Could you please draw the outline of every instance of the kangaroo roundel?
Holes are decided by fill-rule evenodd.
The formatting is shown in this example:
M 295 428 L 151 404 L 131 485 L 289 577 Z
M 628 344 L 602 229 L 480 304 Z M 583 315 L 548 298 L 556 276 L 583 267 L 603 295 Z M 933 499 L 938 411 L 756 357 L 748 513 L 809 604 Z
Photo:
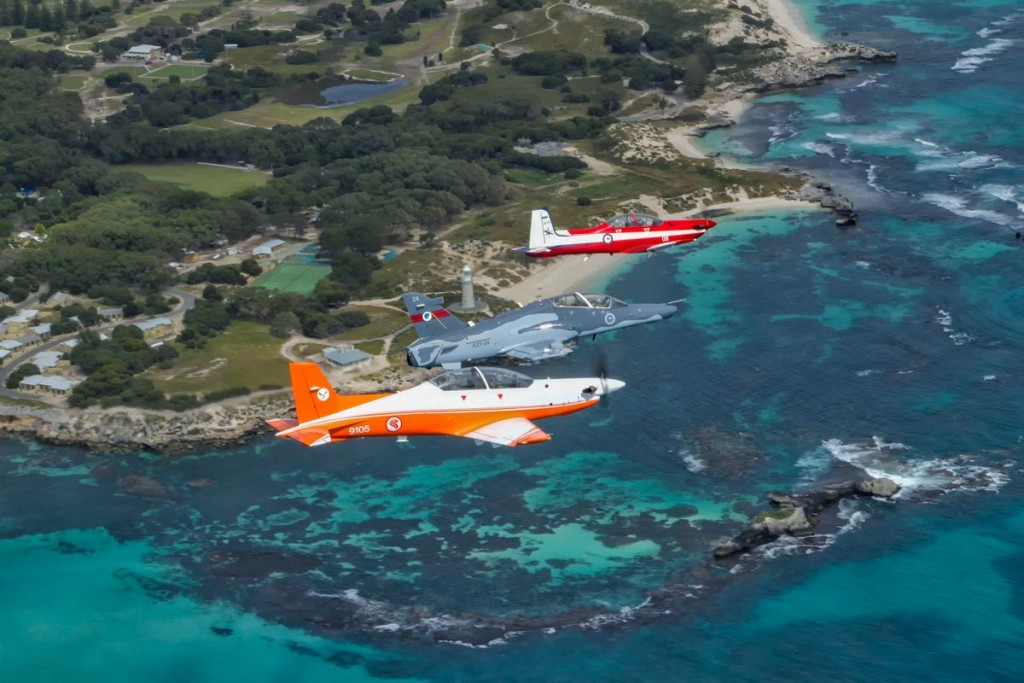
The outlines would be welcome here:
M 605 234 L 602 239 L 605 244 L 611 244 L 613 241 L 613 236 L 610 234 Z
M 327 400 L 330 395 L 329 389 L 325 387 L 322 387 L 317 390 L 316 395 L 318 400 L 322 402 Z
M 401 419 L 397 416 L 393 416 L 388 419 L 386 423 L 386 427 L 388 431 L 395 432 L 401 429 L 402 423 Z
M 422 315 L 422 319 L 425 323 L 429 321 L 433 318 L 433 314 L 429 311 L 425 311 Z

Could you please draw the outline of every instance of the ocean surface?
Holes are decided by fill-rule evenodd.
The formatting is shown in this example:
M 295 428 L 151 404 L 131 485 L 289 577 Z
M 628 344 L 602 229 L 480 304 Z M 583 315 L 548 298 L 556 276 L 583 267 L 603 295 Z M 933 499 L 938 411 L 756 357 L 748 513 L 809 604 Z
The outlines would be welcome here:
M 103 456 L 15 441 L 0 442 L 0 670 L 4 681 L 526 681 L 1019 681 L 1024 679 L 1024 242 L 1014 236 L 1024 223 L 1024 128 L 1019 126 L 1024 76 L 1019 67 L 1024 10 L 1018 2 L 895 2 L 800 2 L 811 29 L 828 40 L 846 39 L 900 51 L 900 63 L 867 67 L 821 87 L 765 97 L 733 128 L 707 136 L 705 147 L 748 163 L 805 168 L 853 199 L 861 216 L 857 228 L 837 229 L 832 214 L 815 210 L 730 217 L 693 246 L 652 256 L 607 284 L 612 294 L 641 302 L 687 298 L 678 316 L 585 345 L 563 361 L 529 369 L 534 376 L 591 373 L 603 352 L 612 375 L 628 382 L 608 406 L 545 422 L 551 443 L 499 451 L 454 439 L 366 440 L 310 450 L 264 437 L 244 447 L 172 458 L 148 454 Z M 770 490 L 798 490 L 843 473 L 851 463 L 904 485 L 898 500 L 846 503 L 827 531 L 800 543 L 777 542 L 732 565 L 708 559 L 715 540 L 737 532 Z M 548 618 L 551 627 L 473 648 L 430 638 L 466 615 Z M 634 608 L 665 584 L 683 588 L 670 610 L 642 621 Z M 127 494 L 133 474 L 165 484 L 172 500 Z M 372 629 L 330 616 L 377 613 Z

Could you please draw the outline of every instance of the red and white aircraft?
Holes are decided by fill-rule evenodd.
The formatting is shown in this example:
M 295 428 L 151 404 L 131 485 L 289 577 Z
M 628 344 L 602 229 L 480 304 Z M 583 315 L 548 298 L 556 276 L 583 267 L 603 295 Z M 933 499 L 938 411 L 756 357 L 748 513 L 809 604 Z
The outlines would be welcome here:
M 715 221 L 703 218 L 699 219 L 664 220 L 650 215 L 630 212 L 588 228 L 555 229 L 549 213 L 545 208 L 532 211 L 529 246 L 515 249 L 532 257 L 543 258 L 574 254 L 651 252 L 695 240 L 716 225 Z
M 396 436 L 401 440 L 414 435 L 445 435 L 460 436 L 497 445 L 513 446 L 548 441 L 551 436 L 538 428 L 531 420 L 576 412 L 593 406 L 604 396 L 624 387 L 624 382 L 602 378 L 535 379 L 511 370 L 486 367 L 469 367 L 445 372 L 411 389 L 387 394 L 339 395 L 334 391 L 316 363 L 289 363 L 297 419 L 268 419 L 267 423 L 278 430 L 276 436 L 292 438 L 309 447 L 361 437 Z

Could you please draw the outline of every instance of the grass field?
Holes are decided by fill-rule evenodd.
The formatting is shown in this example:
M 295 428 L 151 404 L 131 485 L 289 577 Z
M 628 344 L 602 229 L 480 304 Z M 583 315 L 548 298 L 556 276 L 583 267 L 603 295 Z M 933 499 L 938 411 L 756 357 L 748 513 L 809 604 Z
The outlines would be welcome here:
M 389 308 L 374 306 L 350 306 L 345 308 L 345 311 L 360 311 L 365 313 L 372 319 L 368 325 L 349 330 L 336 338 L 346 341 L 372 339 L 385 336 L 393 333 L 408 323 L 408 318 L 405 314 Z
M 313 293 L 318 282 L 331 273 L 330 266 L 290 264 L 292 263 L 283 263 L 263 275 L 255 282 L 256 286 L 284 292 L 300 293 L 307 296 Z
M 269 174 L 225 167 L 190 164 L 129 164 L 116 167 L 120 170 L 135 171 L 154 181 L 172 184 L 189 190 L 202 191 L 214 196 L 228 196 L 247 189 L 264 185 L 269 179 Z
M 177 76 L 183 81 L 195 80 L 205 75 L 209 68 L 203 65 L 185 64 L 170 64 L 145 74 L 139 77 L 157 80 L 167 80 L 172 76 Z
M 286 386 L 288 382 L 287 362 L 280 354 L 282 339 L 271 336 L 267 327 L 254 322 L 234 321 L 224 333 L 210 340 L 204 348 L 199 350 L 179 349 L 180 356 L 171 370 L 148 371 L 143 375 L 152 380 L 158 389 L 168 394 L 181 393 L 207 393 L 241 387 L 255 391 L 265 386 Z
M 510 168 L 505 171 L 506 178 L 512 182 L 533 187 L 540 187 L 549 185 L 560 182 L 564 180 L 564 175 L 559 173 L 553 174 L 536 169 L 522 168 Z
M 371 355 L 379 355 L 383 350 L 384 346 L 384 342 L 382 339 L 354 344 L 355 348 Z
M 59 86 L 63 90 L 76 91 L 82 89 L 88 76 L 82 75 L 62 75 L 58 77 Z

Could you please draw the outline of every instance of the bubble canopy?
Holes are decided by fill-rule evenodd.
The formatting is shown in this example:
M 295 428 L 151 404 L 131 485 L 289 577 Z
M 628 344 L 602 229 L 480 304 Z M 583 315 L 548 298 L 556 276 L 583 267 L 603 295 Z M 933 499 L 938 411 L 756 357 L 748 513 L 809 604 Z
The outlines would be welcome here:
M 429 383 L 445 391 L 483 389 L 527 388 L 535 381 L 524 374 L 503 368 L 485 367 L 469 367 L 458 369 L 449 370 L 431 379 Z

